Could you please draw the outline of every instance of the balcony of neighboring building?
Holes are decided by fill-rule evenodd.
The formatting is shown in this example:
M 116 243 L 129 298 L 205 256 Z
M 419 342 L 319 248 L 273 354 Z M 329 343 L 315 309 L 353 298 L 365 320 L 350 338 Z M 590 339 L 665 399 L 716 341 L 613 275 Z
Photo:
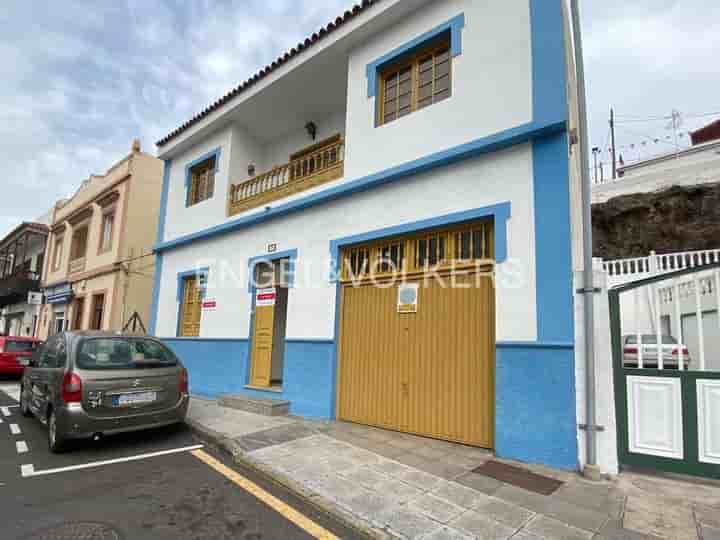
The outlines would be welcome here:
M 23 223 L 0 242 L 0 306 L 26 301 L 29 292 L 39 290 L 44 261 L 46 243 L 48 232 L 47 226 L 36 223 Z

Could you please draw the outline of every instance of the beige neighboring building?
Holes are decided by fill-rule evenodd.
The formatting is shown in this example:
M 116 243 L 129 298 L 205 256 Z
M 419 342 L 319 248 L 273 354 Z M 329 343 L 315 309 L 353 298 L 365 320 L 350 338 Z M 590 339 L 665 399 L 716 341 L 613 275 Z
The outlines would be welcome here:
M 101 176 L 90 175 L 72 198 L 57 203 L 50 228 L 43 280 L 45 298 L 37 334 L 42 339 L 65 329 L 88 329 L 121 330 L 136 312 L 146 327 L 150 314 L 155 263 L 153 245 L 156 234 L 162 187 L 163 161 L 141 151 L 139 141 L 134 141 L 131 153 Z

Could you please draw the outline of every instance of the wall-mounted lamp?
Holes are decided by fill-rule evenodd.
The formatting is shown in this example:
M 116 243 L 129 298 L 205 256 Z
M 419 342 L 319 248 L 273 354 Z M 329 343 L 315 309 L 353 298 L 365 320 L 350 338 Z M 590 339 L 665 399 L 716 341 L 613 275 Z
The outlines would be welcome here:
M 251 162 L 249 162 L 247 168 L 248 176 L 251 177 L 255 176 L 255 170 L 256 172 L 255 164 Z
M 306 123 L 305 128 L 312 139 L 314 140 L 316 139 L 317 131 L 317 127 L 315 123 L 311 121 L 311 122 Z

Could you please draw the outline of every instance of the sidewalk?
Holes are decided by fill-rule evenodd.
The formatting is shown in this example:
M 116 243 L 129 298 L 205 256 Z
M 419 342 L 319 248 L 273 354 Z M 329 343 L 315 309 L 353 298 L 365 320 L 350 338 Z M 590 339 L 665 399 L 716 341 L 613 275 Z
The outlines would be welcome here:
M 534 466 L 528 468 L 534 472 L 560 480 L 565 484 L 550 496 L 539 495 L 471 471 L 494 457 L 491 453 L 480 449 L 363 426 L 340 422 L 317 422 L 291 417 L 268 417 L 221 407 L 216 402 L 193 398 L 187 422 L 233 454 L 237 460 L 254 465 L 329 511 L 378 537 L 420 538 L 431 540 L 465 538 L 535 540 L 542 538 L 563 540 L 669 538 L 681 540 L 720 540 L 720 487 L 692 484 L 625 473 L 615 482 L 590 483 L 575 474 Z

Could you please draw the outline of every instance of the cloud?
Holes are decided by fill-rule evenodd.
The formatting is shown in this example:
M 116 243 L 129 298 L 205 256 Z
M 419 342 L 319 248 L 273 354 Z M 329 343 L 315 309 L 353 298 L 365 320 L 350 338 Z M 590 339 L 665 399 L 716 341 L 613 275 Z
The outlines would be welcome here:
M 0 62 L 0 173 L 6 191 L 0 199 L 0 235 L 4 235 L 21 220 L 33 219 L 73 191 L 90 173 L 101 173 L 128 152 L 133 138 L 140 137 L 143 147 L 153 153 L 155 141 L 354 4 L 352 0 L 300 2 L 293 0 L 197 0 L 189 1 L 129 0 L 88 4 L 74 0 L 45 3 L 40 10 L 35 2 L 7 0 L 1 9 Z M 602 145 L 607 135 L 607 110 L 614 104 L 619 114 L 650 115 L 669 113 L 673 107 L 687 113 L 720 109 L 716 91 L 720 82 L 714 54 L 720 49 L 720 4 L 697 0 L 607 0 L 603 2 L 583 1 L 591 124 L 593 143 Z M 636 131 L 665 135 L 663 123 L 633 126 Z M 620 144 L 628 143 L 635 137 L 626 128 L 618 131 Z M 704 120 L 688 118 L 688 128 Z

